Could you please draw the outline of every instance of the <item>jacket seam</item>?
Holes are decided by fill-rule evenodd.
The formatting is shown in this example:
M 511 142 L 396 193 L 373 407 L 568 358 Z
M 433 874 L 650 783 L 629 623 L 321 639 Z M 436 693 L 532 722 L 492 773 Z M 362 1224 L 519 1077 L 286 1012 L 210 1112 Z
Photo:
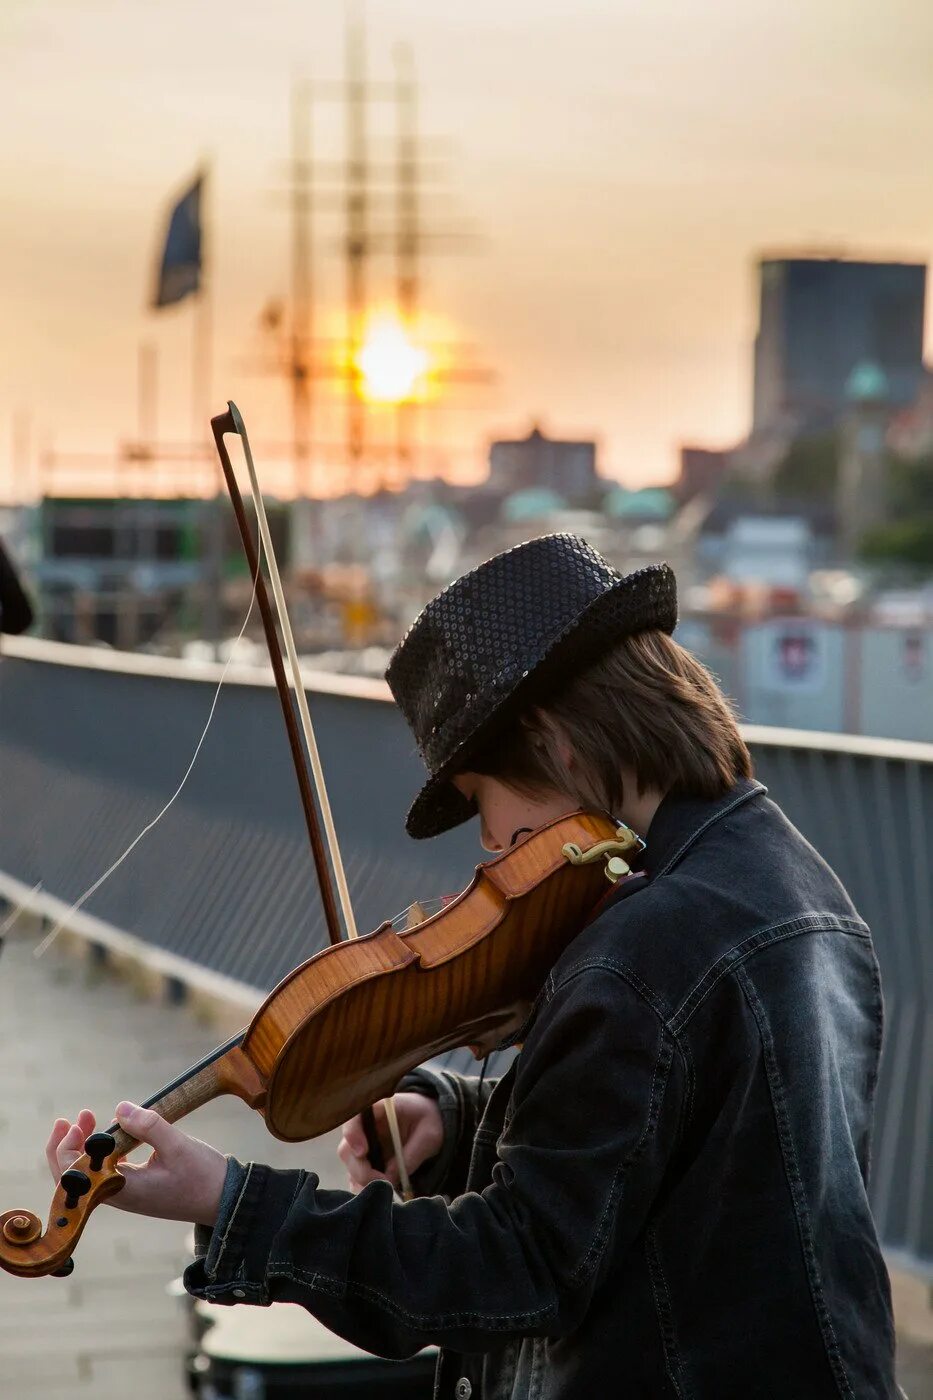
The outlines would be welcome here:
M 591 1241 L 576 1267 L 569 1276 L 572 1283 L 577 1284 L 594 1270 L 595 1264 L 605 1248 L 608 1237 L 606 1222 L 616 1205 L 624 1176 L 639 1158 L 656 1126 L 660 1113 L 660 1106 L 666 1092 L 670 1069 L 673 1058 L 671 1038 L 662 1032 L 657 1057 L 653 1073 L 649 1109 L 642 1133 L 636 1145 L 615 1171 L 601 1216 L 595 1227 Z M 659 1077 L 663 1062 L 663 1072 Z
M 737 808 L 753 798 L 765 793 L 767 788 L 757 783 L 751 790 L 741 793 L 727 806 L 715 812 L 703 823 L 689 834 L 680 847 L 668 860 L 666 864 L 651 878 L 655 880 L 668 873 L 702 834 L 717 822 Z
M 658 1049 L 652 1076 L 647 1115 L 638 1140 L 613 1174 L 600 1216 L 594 1227 L 591 1239 L 577 1264 L 568 1276 L 570 1285 L 576 1287 L 589 1276 L 605 1248 L 609 1233 L 605 1225 L 616 1205 L 625 1175 L 639 1159 L 657 1126 L 662 1102 L 666 1093 L 675 1048 L 680 1049 L 676 1038 L 669 1030 L 657 1008 L 651 1005 L 660 1022 Z M 582 972 L 596 968 L 603 968 L 628 981 L 623 970 L 606 960 L 588 960 L 561 980 L 560 988 Z M 481 1145 L 484 1132 L 482 1123 L 476 1131 L 467 1182 L 473 1179 L 476 1164 L 477 1147 Z M 495 1143 L 499 1134 L 493 1133 L 491 1141 Z
M 555 991 L 563 989 L 579 976 L 590 970 L 607 970 L 624 979 L 654 1013 L 663 1027 L 669 1031 L 671 1027 L 662 1005 L 651 990 L 634 971 L 623 962 L 604 956 L 591 956 L 576 963 L 567 969 L 555 987 Z
M 875 994 L 878 1014 L 875 1019 L 876 1029 L 874 1062 L 867 1081 L 866 1096 L 870 1112 L 873 1118 L 878 1083 L 884 1034 L 884 1002 L 880 968 L 877 957 L 873 955 L 871 970 L 872 983 Z M 872 1163 L 871 1154 L 871 1135 L 869 1134 L 865 1149 L 866 1161 L 864 1180 L 867 1189 L 871 1174 Z
M 684 1102 L 681 1109 L 680 1120 L 678 1131 L 678 1140 L 682 1140 L 687 1127 L 692 1122 L 696 1078 L 693 1060 L 687 1040 L 678 1036 L 674 1032 L 670 1032 L 673 1042 L 677 1049 L 683 1064 L 685 1087 Z
M 661 1261 L 656 1235 L 653 1228 L 648 1228 L 645 1238 L 645 1253 L 649 1279 L 655 1307 L 668 1376 L 679 1400 L 686 1400 L 679 1378 L 682 1368 L 676 1344 L 673 1323 L 673 1312 L 668 1285 Z M 664 1296 L 659 1298 L 658 1278 Z
M 740 967 L 737 971 L 737 978 L 757 1024 L 763 1052 L 767 1080 L 784 1169 L 798 1229 L 809 1287 L 828 1362 L 840 1394 L 851 1400 L 855 1398 L 842 1358 L 829 1310 L 825 1300 L 806 1202 L 802 1197 L 802 1181 L 772 1039 L 761 1001 L 745 969 Z
M 488 1313 L 474 1310 L 467 1310 L 444 1313 L 417 1313 L 400 1306 L 396 1299 L 380 1290 L 354 1280 L 342 1281 L 316 1271 L 304 1269 L 293 1261 L 269 1260 L 268 1271 L 270 1276 L 283 1277 L 338 1298 L 351 1294 L 376 1302 L 386 1311 L 414 1329 L 427 1332 L 445 1329 L 452 1326 L 474 1324 L 497 1330 L 502 1330 L 519 1324 L 534 1325 L 557 1312 L 554 1304 L 532 1311 Z
M 720 956 L 698 981 L 671 1017 L 669 1027 L 673 1034 L 679 1033 L 722 979 L 757 952 L 787 938 L 806 933 L 833 932 L 870 939 L 870 931 L 861 920 L 833 914 L 814 912 L 770 925 L 757 931 Z
M 562 988 L 579 975 L 590 970 L 603 970 L 611 972 L 627 982 L 656 1015 L 661 1025 L 673 1042 L 683 1067 L 685 1084 L 685 1094 L 680 1116 L 679 1137 L 692 1117 L 695 1088 L 695 1072 L 688 1044 L 682 1039 L 664 1014 L 664 1010 L 647 985 L 627 966 L 612 959 L 592 957 L 581 961 L 567 969 L 558 986 Z
M 253 1173 L 254 1163 L 249 1163 L 247 1168 L 233 1209 L 230 1213 L 219 1245 L 214 1268 L 214 1278 L 223 1273 L 224 1256 L 230 1242 L 230 1238 L 239 1208 L 242 1203 Z

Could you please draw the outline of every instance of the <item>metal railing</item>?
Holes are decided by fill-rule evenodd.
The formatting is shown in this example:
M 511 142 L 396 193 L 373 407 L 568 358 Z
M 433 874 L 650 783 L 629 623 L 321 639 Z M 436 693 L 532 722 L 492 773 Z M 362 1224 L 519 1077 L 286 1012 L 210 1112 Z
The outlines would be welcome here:
M 132 948 L 170 976 L 212 987 L 249 1008 L 286 972 L 326 942 L 287 745 L 270 677 L 231 667 L 198 762 L 177 803 L 69 925 L 100 944 Z M 883 1241 L 895 1260 L 933 1278 L 933 850 L 933 745 L 750 727 L 745 731 L 761 779 L 790 818 L 837 871 L 873 932 L 883 974 L 886 1008 L 886 1043 L 878 1096 L 871 1200 Z M 28 639 L 8 639 L 0 665 L 0 894 L 58 920 L 157 813 L 175 790 L 201 733 L 222 668 L 76 648 Z M 372 928 L 413 901 L 461 889 L 481 854 L 469 826 L 422 844 L 409 841 L 403 827 L 405 811 L 424 774 L 409 734 L 382 683 L 308 674 L 307 683 L 360 929 Z

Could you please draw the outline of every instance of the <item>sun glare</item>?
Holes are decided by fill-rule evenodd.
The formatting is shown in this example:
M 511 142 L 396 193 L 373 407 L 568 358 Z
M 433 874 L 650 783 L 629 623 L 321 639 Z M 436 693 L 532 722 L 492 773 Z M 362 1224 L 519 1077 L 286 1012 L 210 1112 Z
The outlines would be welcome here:
M 384 317 L 373 322 L 368 329 L 364 343 L 357 356 L 357 367 L 363 378 L 362 389 L 364 396 L 372 402 L 393 404 L 402 403 L 414 397 L 427 370 L 429 361 L 427 352 L 410 340 L 403 325 L 391 317 Z

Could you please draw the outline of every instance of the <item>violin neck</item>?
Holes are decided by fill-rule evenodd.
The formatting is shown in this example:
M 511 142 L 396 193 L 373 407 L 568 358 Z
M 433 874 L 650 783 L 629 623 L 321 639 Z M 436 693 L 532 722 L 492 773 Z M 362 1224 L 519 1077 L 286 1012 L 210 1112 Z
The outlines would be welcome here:
M 249 1107 L 261 1109 L 265 1098 L 265 1084 L 251 1062 L 240 1048 L 245 1032 L 241 1032 L 212 1052 L 144 1102 L 142 1106 L 153 1109 L 169 1123 L 178 1122 L 203 1105 L 223 1095 L 230 1094 L 243 1099 Z M 139 1143 L 116 1124 L 106 1130 L 114 1137 L 118 1158 L 127 1155 Z

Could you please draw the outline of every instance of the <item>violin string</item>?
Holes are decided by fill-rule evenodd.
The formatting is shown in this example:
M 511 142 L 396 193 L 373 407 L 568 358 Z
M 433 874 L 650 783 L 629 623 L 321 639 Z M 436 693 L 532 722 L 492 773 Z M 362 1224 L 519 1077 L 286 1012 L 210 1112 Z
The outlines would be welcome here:
M 122 853 L 109 867 L 70 907 L 33 951 L 36 958 L 43 956 L 74 915 L 100 888 L 104 883 L 123 863 L 141 841 L 163 818 L 179 796 L 186 784 L 201 750 L 212 722 L 221 690 L 240 641 L 243 637 L 250 619 L 257 592 L 258 579 L 262 556 L 262 544 L 260 539 L 257 546 L 257 570 L 254 578 L 249 605 L 242 625 L 231 649 L 216 687 L 206 722 L 186 770 L 175 791 L 155 817 L 143 827 Z
M 429 899 L 414 901 L 406 906 L 389 919 L 388 922 L 394 929 L 402 920 L 406 920 L 411 910 L 415 907 L 415 903 L 419 904 L 428 916 L 439 911 L 443 906 L 444 896 L 437 896 Z

